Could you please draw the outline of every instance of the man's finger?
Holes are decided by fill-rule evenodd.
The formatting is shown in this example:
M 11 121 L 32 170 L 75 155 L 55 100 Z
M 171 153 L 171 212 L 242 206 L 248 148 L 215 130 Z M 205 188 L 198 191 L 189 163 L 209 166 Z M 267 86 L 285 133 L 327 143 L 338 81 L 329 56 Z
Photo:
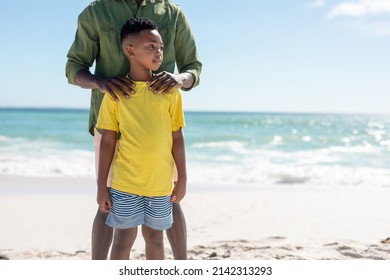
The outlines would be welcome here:
M 178 84 L 175 82 L 173 82 L 168 86 L 169 87 L 162 91 L 164 92 L 161 93 L 166 94 L 170 93 L 170 92 L 175 86 L 176 88 Z
M 106 94 L 107 92 L 114 101 L 119 101 L 119 100 L 116 94 L 111 91 L 107 91 Z

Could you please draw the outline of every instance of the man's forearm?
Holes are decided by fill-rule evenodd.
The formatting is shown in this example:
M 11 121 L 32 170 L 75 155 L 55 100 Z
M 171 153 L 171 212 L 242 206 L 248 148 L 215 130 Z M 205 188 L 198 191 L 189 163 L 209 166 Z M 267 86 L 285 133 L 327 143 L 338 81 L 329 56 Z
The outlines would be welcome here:
M 82 88 L 89 89 L 93 89 L 98 88 L 98 83 L 101 79 L 98 77 L 92 74 L 87 70 L 85 69 L 81 69 L 83 70 L 79 70 L 76 74 L 75 79 L 76 84 Z

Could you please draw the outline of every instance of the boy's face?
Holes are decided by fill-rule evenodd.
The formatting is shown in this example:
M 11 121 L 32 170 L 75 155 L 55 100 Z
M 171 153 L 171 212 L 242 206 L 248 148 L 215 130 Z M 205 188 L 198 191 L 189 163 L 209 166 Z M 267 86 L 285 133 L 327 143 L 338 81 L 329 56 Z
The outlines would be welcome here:
M 144 30 L 135 36 L 131 36 L 127 39 L 129 40 L 129 44 L 125 46 L 126 52 L 130 57 L 132 67 L 137 65 L 143 68 L 154 71 L 158 69 L 162 63 L 163 57 L 163 44 L 162 39 L 160 35 L 157 30 Z

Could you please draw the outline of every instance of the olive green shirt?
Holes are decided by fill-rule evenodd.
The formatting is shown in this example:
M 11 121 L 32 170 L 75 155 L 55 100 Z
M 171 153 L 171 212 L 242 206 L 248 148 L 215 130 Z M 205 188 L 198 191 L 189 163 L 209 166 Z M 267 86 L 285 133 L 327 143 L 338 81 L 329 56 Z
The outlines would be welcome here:
M 134 0 L 97 0 L 90 4 L 78 17 L 78 25 L 74 41 L 67 55 L 66 74 L 69 83 L 75 84 L 76 73 L 82 69 L 89 70 L 95 62 L 95 75 L 104 78 L 127 74 L 130 68 L 128 60 L 122 53 L 120 39 L 120 31 L 125 22 L 134 17 L 144 17 L 152 19 L 156 22 L 164 44 L 164 61 L 157 72 L 166 71 L 174 73 L 176 64 L 179 73 L 187 72 L 193 75 L 195 81 L 192 87 L 198 85 L 202 66 L 199 59 L 195 42 L 190 26 L 182 10 L 175 4 L 168 0 L 144 0 L 139 8 Z M 103 95 L 98 89 L 92 89 L 89 124 L 89 130 L 92 135 L 97 119 Z

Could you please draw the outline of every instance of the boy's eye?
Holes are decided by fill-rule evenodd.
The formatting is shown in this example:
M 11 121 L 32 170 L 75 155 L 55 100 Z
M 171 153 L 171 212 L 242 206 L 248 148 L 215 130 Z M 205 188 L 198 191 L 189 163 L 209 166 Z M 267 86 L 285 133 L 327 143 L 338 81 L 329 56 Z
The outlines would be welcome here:
M 164 47 L 151 44 L 152 45 L 148 45 L 147 48 L 151 50 L 157 50 L 158 49 L 162 51 L 164 50 Z

